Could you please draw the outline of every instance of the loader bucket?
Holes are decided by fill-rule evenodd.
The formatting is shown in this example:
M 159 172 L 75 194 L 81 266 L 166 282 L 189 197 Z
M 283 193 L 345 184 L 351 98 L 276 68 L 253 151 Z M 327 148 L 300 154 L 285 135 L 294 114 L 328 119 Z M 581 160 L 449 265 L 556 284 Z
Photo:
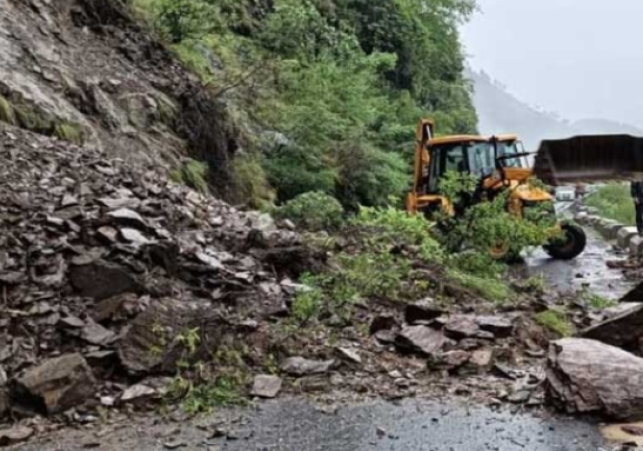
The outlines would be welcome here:
M 588 183 L 611 180 L 630 180 L 643 174 L 643 137 L 636 137 L 628 135 L 589 135 L 557 140 L 543 140 L 535 157 L 534 174 L 545 183 L 554 186 L 571 183 Z

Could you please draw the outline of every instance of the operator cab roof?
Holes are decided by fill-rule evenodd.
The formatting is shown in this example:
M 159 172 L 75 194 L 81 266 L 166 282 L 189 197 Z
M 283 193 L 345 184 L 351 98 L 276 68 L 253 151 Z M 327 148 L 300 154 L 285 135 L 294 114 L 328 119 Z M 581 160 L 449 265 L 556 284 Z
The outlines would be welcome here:
M 491 140 L 491 137 L 487 136 L 477 135 L 451 135 L 447 136 L 434 138 L 429 141 L 429 146 L 447 144 L 452 144 L 464 142 L 487 142 Z M 503 134 L 494 136 L 501 142 L 514 141 L 518 139 L 518 136 L 514 134 Z

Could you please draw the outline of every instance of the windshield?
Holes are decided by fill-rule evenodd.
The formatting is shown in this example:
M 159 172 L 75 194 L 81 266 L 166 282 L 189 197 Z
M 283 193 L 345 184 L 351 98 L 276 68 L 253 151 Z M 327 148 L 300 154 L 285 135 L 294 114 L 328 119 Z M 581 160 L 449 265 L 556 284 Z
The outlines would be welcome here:
M 473 143 L 468 147 L 469 169 L 471 173 L 483 177 L 490 175 L 495 169 L 495 159 L 493 146 L 488 142 L 482 142 L 478 143 Z
M 524 154 L 525 152 L 521 142 L 519 141 L 505 141 L 503 142 L 498 142 L 498 157 L 502 157 L 519 154 Z M 500 164 L 504 167 L 509 168 L 527 168 L 528 166 L 526 156 L 523 155 L 515 158 L 505 158 L 500 160 Z
M 439 191 L 440 180 L 447 172 L 466 173 L 470 173 L 480 177 L 485 177 L 492 173 L 495 169 L 495 154 L 493 145 L 489 142 L 481 142 L 471 141 L 469 142 L 450 143 L 432 147 L 428 181 L 427 192 L 434 193 Z

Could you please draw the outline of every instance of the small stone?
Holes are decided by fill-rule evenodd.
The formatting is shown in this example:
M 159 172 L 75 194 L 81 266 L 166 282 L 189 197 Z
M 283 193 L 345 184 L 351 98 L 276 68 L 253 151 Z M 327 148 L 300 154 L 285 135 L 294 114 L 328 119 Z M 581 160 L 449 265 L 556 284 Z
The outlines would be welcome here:
M 117 241 L 118 235 L 118 230 L 113 227 L 109 226 L 102 226 L 104 227 L 100 227 L 97 231 L 98 236 L 110 243 L 113 243 Z
M 547 355 L 544 349 L 536 350 L 526 349 L 525 352 L 526 355 L 533 358 L 543 358 Z
M 107 215 L 113 219 L 117 223 L 125 226 L 129 226 L 144 230 L 147 229 L 147 223 L 139 214 L 132 210 L 127 208 L 120 208 L 120 209 L 110 212 Z
M 379 315 L 372 319 L 370 326 L 370 334 L 372 335 L 376 334 L 381 331 L 389 331 L 397 326 L 397 321 L 393 315 Z
M 480 349 L 473 352 L 470 359 L 470 363 L 478 367 L 479 368 L 488 370 L 491 366 L 493 358 L 493 349 Z
M 34 430 L 32 428 L 23 426 L 16 426 L 6 429 L 0 430 L 0 446 L 7 446 L 15 444 L 26 441 L 34 434 Z
M 155 389 L 144 384 L 137 384 L 126 389 L 123 393 L 120 399 L 123 402 L 129 402 L 137 400 L 143 398 L 148 398 L 153 396 L 157 394 L 157 391 Z
M 516 403 L 517 404 L 527 402 L 531 396 L 532 392 L 528 390 L 519 390 L 508 397 L 507 400 L 512 403 Z
M 252 391 L 250 395 L 265 398 L 275 398 L 280 391 L 282 386 L 282 381 L 279 377 L 271 375 L 259 375 L 255 377 Z
M 84 326 L 81 332 L 81 338 L 89 343 L 96 345 L 103 345 L 111 343 L 115 340 L 116 334 L 100 325 L 101 324 L 93 323 L 93 322 Z
M 64 208 L 73 206 L 78 205 L 78 199 L 74 196 L 69 194 L 65 194 L 62 199 L 60 205 L 61 208 Z
M 291 357 L 284 361 L 281 367 L 282 371 L 290 375 L 300 377 L 313 374 L 322 374 L 328 372 L 335 362 L 334 360 L 320 361 L 315 361 L 303 358 L 304 357 Z
M 65 220 L 64 219 L 52 216 L 47 216 L 46 218 L 46 222 L 50 225 L 57 226 L 55 227 L 60 227 L 64 226 L 65 222 Z
M 440 357 L 440 362 L 448 368 L 451 369 L 457 368 L 463 365 L 468 362 L 471 356 L 469 352 L 458 350 L 444 353 Z
M 467 316 L 458 316 L 450 319 L 445 326 L 445 330 L 448 336 L 457 339 L 475 337 L 479 333 L 479 329 L 474 318 Z
M 337 352 L 342 359 L 349 361 L 353 363 L 361 364 L 362 360 L 358 352 L 355 350 L 348 348 L 343 348 L 339 347 L 341 348 L 336 348 Z
M 59 322 L 59 323 L 66 327 L 71 328 L 82 328 L 85 326 L 85 322 L 79 318 L 74 316 L 67 316 L 69 317 L 61 318 Z
M 225 268 L 219 259 L 203 252 L 197 252 L 196 256 L 198 260 L 214 269 L 220 270 Z
M 397 347 L 403 350 L 414 352 L 429 356 L 434 356 L 441 351 L 448 341 L 441 331 L 437 331 L 428 327 L 420 325 L 421 326 L 410 326 L 405 328 L 396 336 L 395 343 Z
M 103 396 L 105 397 L 101 397 L 100 400 L 101 404 L 107 407 L 111 407 L 115 405 L 115 398 L 113 397 L 107 396 Z
M 431 321 L 442 316 L 444 312 L 441 308 L 437 307 L 432 299 L 428 298 L 413 304 L 407 305 L 405 311 L 405 321 L 409 324 L 413 325 L 419 321 Z
M 106 207 L 110 210 L 114 210 L 122 208 L 136 208 L 140 205 L 140 201 L 135 198 L 126 197 L 117 199 L 109 198 L 102 198 L 98 199 L 98 202 Z
M 179 440 L 173 440 L 168 442 L 164 443 L 164 447 L 167 449 L 171 450 L 178 449 L 184 447 L 188 446 L 187 445 L 186 443 Z
M 513 321 L 509 318 L 498 316 L 480 316 L 476 318 L 476 322 L 481 330 L 493 333 L 497 337 L 504 338 L 510 336 L 514 330 Z
M 132 244 L 137 247 L 145 244 L 149 244 L 150 240 L 142 234 L 139 230 L 131 228 L 121 228 L 120 231 L 121 237 L 126 241 Z

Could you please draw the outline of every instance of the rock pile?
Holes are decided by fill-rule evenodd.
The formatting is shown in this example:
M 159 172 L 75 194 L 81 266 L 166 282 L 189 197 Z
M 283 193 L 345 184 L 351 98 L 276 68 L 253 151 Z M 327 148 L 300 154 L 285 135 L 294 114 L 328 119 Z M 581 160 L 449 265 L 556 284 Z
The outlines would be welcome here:
M 242 334 L 252 330 L 261 319 L 286 312 L 293 284 L 288 280 L 318 262 L 293 231 L 279 229 L 267 215 L 245 214 L 228 205 L 171 182 L 164 173 L 152 167 L 132 167 L 119 160 L 108 159 L 100 152 L 0 125 L 0 359 L 0 409 L 3 416 L 7 411 L 59 413 L 85 400 L 105 395 L 106 389 L 93 379 L 123 381 L 126 375 L 144 376 L 158 370 L 170 370 L 176 358 L 171 351 L 172 338 L 194 322 L 217 329 L 209 335 L 209 346 L 216 347 L 216 340 L 224 334 Z

